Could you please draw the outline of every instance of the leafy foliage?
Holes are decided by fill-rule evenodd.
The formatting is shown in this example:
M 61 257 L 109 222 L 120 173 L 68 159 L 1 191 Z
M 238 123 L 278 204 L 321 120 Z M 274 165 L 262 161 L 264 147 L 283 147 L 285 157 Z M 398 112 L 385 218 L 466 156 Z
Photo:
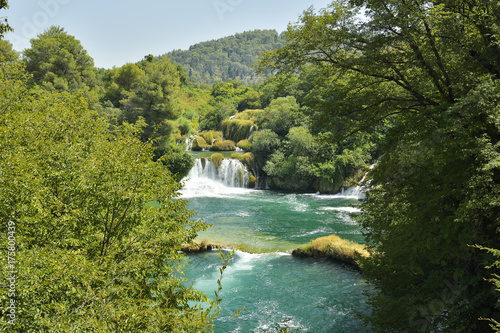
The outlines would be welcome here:
M 95 74 L 93 70 L 94 65 L 93 60 L 82 46 L 79 41 L 69 34 L 61 27 L 52 26 L 41 34 L 36 38 L 31 40 L 31 48 L 27 49 L 23 52 L 25 59 L 28 72 L 32 73 L 34 82 L 49 90 L 55 89 L 62 91 L 75 91 L 81 89 L 91 89 L 97 84 Z
M 258 59 L 259 52 L 272 50 L 284 45 L 285 35 L 279 35 L 275 30 L 256 30 L 242 33 L 220 39 L 197 44 L 184 51 L 180 50 L 172 51 L 166 55 L 172 62 L 182 65 L 192 81 L 196 83 L 205 83 L 212 84 L 219 81 L 237 80 L 247 84 L 255 83 L 261 79 L 257 74 L 253 65 Z M 256 100 L 247 95 L 246 100 Z M 256 104 L 251 108 L 257 108 Z
M 468 3 L 463 1 L 399 2 L 380 0 L 338 1 L 316 14 L 312 9 L 305 12 L 298 23 L 289 27 L 287 36 L 290 41 L 285 47 L 265 55 L 261 64 L 290 74 L 305 65 L 314 66 L 316 71 L 312 89 L 304 98 L 315 129 L 322 129 L 324 139 L 336 143 L 357 133 L 384 134 L 381 156 L 371 175 L 369 194 L 361 221 L 366 230 L 372 253 L 364 268 L 366 275 L 378 291 L 369 297 L 374 311 L 366 320 L 379 332 L 414 332 L 445 331 L 486 332 L 489 327 L 480 317 L 499 321 L 496 305 L 498 298 L 484 279 L 487 274 L 484 263 L 493 259 L 468 246 L 476 243 L 491 248 L 498 248 L 499 146 L 499 94 L 498 31 L 499 3 L 491 1 Z M 360 19 L 362 9 L 366 18 Z
M 145 124 L 141 119 L 134 125 L 126 124 L 114 126 L 111 131 L 108 121 L 89 109 L 84 97 L 65 92 L 59 93 L 27 88 L 27 78 L 19 64 L 3 65 L 0 70 L 0 130 L 2 159 L 0 163 L 0 244 L 7 244 L 8 221 L 15 223 L 16 252 L 16 293 L 17 317 L 14 328 L 9 324 L 3 309 L 0 318 L 0 329 L 21 332 L 49 332 L 184 331 L 197 331 L 209 329 L 217 304 L 204 308 L 190 305 L 189 301 L 205 301 L 204 297 L 181 284 L 180 273 L 183 258 L 177 253 L 182 243 L 190 242 L 205 225 L 192 219 L 194 213 L 187 210 L 184 201 L 177 198 L 179 185 L 160 161 L 153 163 L 153 147 L 138 137 Z M 8 289 L 0 288 L 0 299 L 3 304 L 9 302 Z M 0 270 L 0 278 L 6 282 L 9 272 Z

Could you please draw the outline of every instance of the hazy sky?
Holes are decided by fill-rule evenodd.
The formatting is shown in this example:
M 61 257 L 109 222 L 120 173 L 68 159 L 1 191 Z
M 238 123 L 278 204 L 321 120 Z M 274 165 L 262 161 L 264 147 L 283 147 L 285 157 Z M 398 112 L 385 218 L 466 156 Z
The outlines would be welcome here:
M 288 22 L 296 22 L 301 13 L 312 5 L 317 9 L 325 8 L 332 0 L 180 0 L 176 1 L 166 0 L 8 0 L 10 9 L 0 12 L 0 16 L 7 16 L 10 25 L 15 29 L 14 33 L 7 34 L 6 39 L 13 43 L 15 50 L 21 51 L 30 46 L 29 40 L 53 25 L 61 26 L 70 34 L 76 37 L 93 58 L 97 67 L 109 68 L 140 60 L 147 54 L 160 55 L 176 49 L 187 49 L 195 43 L 220 38 L 242 32 L 257 29 L 274 29 L 280 32 L 286 30 Z

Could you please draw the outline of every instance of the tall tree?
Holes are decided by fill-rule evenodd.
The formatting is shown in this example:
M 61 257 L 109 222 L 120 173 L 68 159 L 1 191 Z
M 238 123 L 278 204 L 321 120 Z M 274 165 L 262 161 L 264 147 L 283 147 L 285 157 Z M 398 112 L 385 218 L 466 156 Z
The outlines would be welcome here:
M 0 288 L 0 303 L 14 305 L 14 313 L 3 306 L 0 310 L 0 331 L 17 332 L 192 332 L 205 331 L 210 328 L 214 307 L 193 306 L 190 301 L 203 302 L 204 297 L 181 284 L 179 269 L 183 258 L 178 252 L 182 243 L 190 242 L 198 231 L 205 228 L 204 224 L 192 219 L 193 213 L 186 209 L 186 202 L 178 198 L 179 184 L 161 162 L 152 162 L 153 146 L 142 142 L 138 136 L 144 123 L 117 125 L 111 131 L 108 121 L 89 109 L 85 100 L 76 94 L 27 88 L 27 78 L 18 65 L 1 65 L 0 70 L 0 149 L 0 242 L 3 246 L 10 241 L 11 263 L 15 269 L 0 269 L 1 281 L 16 281 L 8 288 Z
M 338 1 L 316 14 L 312 9 L 305 12 L 298 23 L 289 27 L 287 35 L 289 43 L 284 47 L 263 57 L 262 66 L 292 72 L 307 64 L 314 64 L 318 69 L 315 87 L 307 98 L 315 124 L 330 131 L 329 140 L 336 141 L 361 131 L 373 131 L 382 126 L 389 126 L 382 155 L 371 175 L 369 197 L 361 220 L 373 247 L 371 259 L 364 266 L 366 275 L 378 290 L 369 297 L 374 310 L 368 320 L 378 332 L 412 332 L 447 331 L 486 332 L 489 324 L 479 319 L 493 317 L 498 321 L 498 313 L 495 308 L 498 298 L 490 284 L 483 280 L 491 273 L 483 268 L 492 258 L 471 245 L 480 244 L 499 249 L 500 206 L 498 202 L 500 187 L 499 141 L 500 137 L 498 78 L 500 4 L 495 1 L 420 1 L 362 0 L 358 1 Z
M 50 90 L 54 89 L 62 91 L 75 91 L 79 89 L 86 89 L 94 87 L 96 85 L 93 59 L 87 53 L 87 52 L 76 38 L 70 35 L 61 27 L 52 26 L 35 38 L 31 40 L 31 47 L 24 51 L 24 55 L 28 72 L 32 74 L 35 83 Z

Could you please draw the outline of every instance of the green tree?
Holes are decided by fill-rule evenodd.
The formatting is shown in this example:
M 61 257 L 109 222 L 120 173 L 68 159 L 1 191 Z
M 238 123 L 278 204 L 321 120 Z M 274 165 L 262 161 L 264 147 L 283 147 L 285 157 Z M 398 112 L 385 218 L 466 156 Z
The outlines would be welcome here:
M 3 37 L 6 32 L 13 31 L 13 30 L 9 25 L 7 19 L 8 18 L 2 17 L 0 19 L 0 39 L 3 38 Z M 7 0 L 0 0 L 0 10 L 7 9 L 9 8 Z
M 262 93 L 254 90 L 255 89 L 250 88 L 246 88 L 244 93 L 240 96 L 238 104 L 238 111 L 243 111 L 249 109 L 258 109 L 262 106 L 261 105 L 260 99 L 262 95 Z
M 281 137 L 285 137 L 291 128 L 304 125 L 306 119 L 301 112 L 300 107 L 293 96 L 286 97 L 280 97 L 272 101 L 265 111 L 257 122 L 260 127 L 271 130 L 276 133 Z
M 79 89 L 87 89 L 92 88 L 96 85 L 93 59 L 87 53 L 78 40 L 65 32 L 64 28 L 53 26 L 37 36 L 38 37 L 31 40 L 31 48 L 27 49 L 23 52 L 28 72 L 33 75 L 33 81 L 37 84 L 44 87 L 49 90 L 55 89 L 62 91 L 75 91 Z
M 19 59 L 19 54 L 14 50 L 13 49 L 13 45 L 9 42 L 5 40 L 0 40 L 0 56 L 3 62 L 4 61 L 11 62 Z
M 206 308 L 190 305 L 190 301 L 204 302 L 205 298 L 181 284 L 179 269 L 183 257 L 178 253 L 182 243 L 189 243 L 205 225 L 192 219 L 193 213 L 186 209 L 186 202 L 177 197 L 180 185 L 160 161 L 153 162 L 153 146 L 139 139 L 143 120 L 134 125 L 125 123 L 110 130 L 108 121 L 88 109 L 88 103 L 80 96 L 66 92 L 51 92 L 37 88 L 27 89 L 27 78 L 19 64 L 0 66 L 0 149 L 2 157 L 0 164 L 0 245 L 7 246 L 9 233 L 15 241 L 15 274 L 5 269 L 0 270 L 0 280 L 5 281 L 14 274 L 16 281 L 15 295 L 9 295 L 9 289 L 0 288 L 0 302 L 5 305 L 15 300 L 16 312 L 15 326 L 10 325 L 4 306 L 0 312 L 0 330 L 12 332 L 138 332 L 207 331 L 217 309 L 215 303 Z
M 214 106 L 210 106 L 209 111 L 201 118 L 200 123 L 200 130 L 220 130 L 222 121 L 227 118 L 236 113 L 236 109 L 232 103 L 217 102 Z
M 315 176 L 311 167 L 313 159 L 317 152 L 317 145 L 313 137 L 307 129 L 302 127 L 293 127 L 290 130 L 280 149 L 273 153 L 265 165 L 263 169 L 269 176 L 271 187 L 287 190 L 298 191 L 311 190 Z
M 372 248 L 372 257 L 365 263 L 364 272 L 377 290 L 369 296 L 374 310 L 367 320 L 379 332 L 416 332 L 445 331 L 486 332 L 489 326 L 479 317 L 499 320 L 496 308 L 498 297 L 484 278 L 490 274 L 483 267 L 491 258 L 468 245 L 480 244 L 492 248 L 499 248 L 498 236 L 499 224 L 498 186 L 500 178 L 500 165 L 498 161 L 500 129 L 498 125 L 499 32 L 500 4 L 494 1 L 469 2 L 461 1 L 414 1 L 364 0 L 358 1 L 338 1 L 316 14 L 312 9 L 305 12 L 298 23 L 290 26 L 287 35 L 289 42 L 285 47 L 265 55 L 261 64 L 287 72 L 293 72 L 307 64 L 314 64 L 318 69 L 313 90 L 309 93 L 310 113 L 316 126 L 329 131 L 328 139 L 335 143 L 360 131 L 374 132 L 385 126 L 387 131 L 379 162 L 371 174 L 370 191 L 361 220 Z M 361 10 L 366 17 L 360 18 Z
M 252 152 L 254 156 L 256 161 L 260 166 L 261 169 L 267 160 L 281 145 L 281 141 L 278 135 L 270 130 L 266 129 L 261 131 L 253 133 L 250 140 L 252 147 Z

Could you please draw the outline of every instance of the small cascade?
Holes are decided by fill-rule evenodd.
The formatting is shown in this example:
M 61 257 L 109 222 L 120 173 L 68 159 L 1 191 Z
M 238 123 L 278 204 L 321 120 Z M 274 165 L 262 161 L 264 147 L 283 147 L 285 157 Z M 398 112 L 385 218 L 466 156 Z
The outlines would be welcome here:
M 252 125 L 249 131 L 249 133 L 248 137 L 249 137 L 254 133 L 255 129 L 255 125 Z
M 365 190 L 364 186 L 357 185 L 357 186 L 350 187 L 346 188 L 343 187 L 338 195 L 338 196 L 347 197 L 355 197 L 359 199 L 365 199 L 366 197 Z M 365 173 L 365 174 L 362 178 L 358 184 L 363 184 L 367 176 L 370 171 Z M 370 170 L 376 165 L 374 164 L 370 166 Z
M 186 151 L 191 151 L 193 145 L 194 137 L 195 136 L 190 136 L 186 138 Z
M 194 166 L 189 173 L 188 178 L 192 180 L 204 178 L 220 183 L 227 187 L 248 187 L 250 177 L 250 173 L 240 161 L 233 159 L 223 159 L 218 169 L 207 159 L 205 163 L 200 159 L 196 159 Z

